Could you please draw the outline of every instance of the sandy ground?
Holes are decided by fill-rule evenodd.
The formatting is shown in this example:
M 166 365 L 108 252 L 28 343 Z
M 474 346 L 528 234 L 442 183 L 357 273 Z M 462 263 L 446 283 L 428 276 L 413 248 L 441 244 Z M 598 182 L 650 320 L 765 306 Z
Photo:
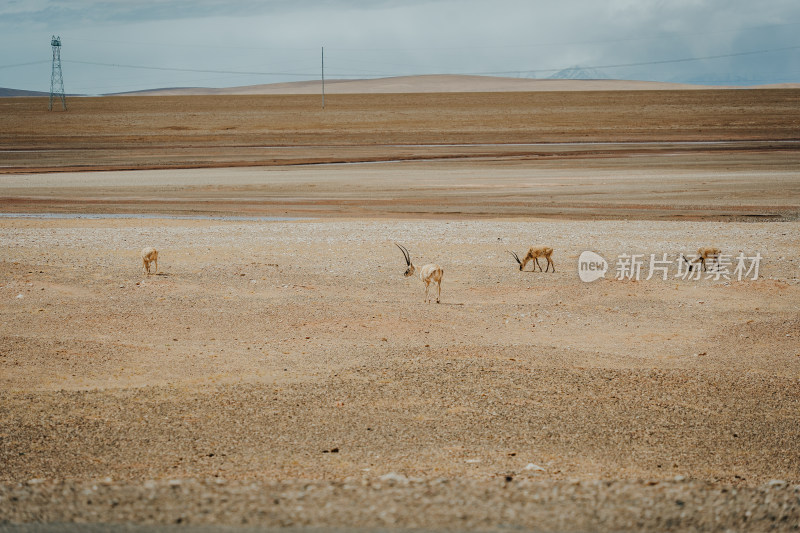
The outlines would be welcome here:
M 689 530 L 796 531 L 800 525 L 800 258 L 797 149 L 761 139 L 744 149 L 651 146 L 642 152 L 612 146 L 546 157 L 514 154 L 356 165 L 300 165 L 143 171 L 30 173 L 29 162 L 8 159 L 0 190 L 2 213 L 64 213 L 84 218 L 0 217 L 0 529 L 21 523 L 180 524 L 452 530 L 620 531 Z M 444 268 L 441 304 L 423 303 L 423 282 L 401 276 L 406 266 L 395 242 L 407 245 L 417 266 L 434 261 Z M 723 270 L 688 279 L 678 276 L 679 255 L 715 244 L 733 261 Z M 556 272 L 520 272 L 507 251 L 545 244 L 553 247 Z M 593 250 L 610 263 L 606 277 L 587 284 L 579 278 L 579 256 Z M 138 251 L 146 245 L 160 249 L 158 275 L 144 275 Z M 617 268 L 632 254 L 642 257 L 640 279 L 617 279 Z M 759 260 L 757 278 L 735 274 L 737 255 Z M 667 269 L 649 277 L 651 256 Z M 126 218 L 129 213 L 148 213 L 156 218 Z M 124 216 L 90 219 L 93 212 Z
M 706 152 L 694 145 L 643 148 L 645 153 L 632 153 L 616 144 L 596 155 L 574 158 L 558 156 L 549 161 L 506 158 L 389 162 L 377 164 L 335 164 L 110 172 L 69 172 L 5 175 L 0 182 L 0 206 L 6 212 L 139 214 L 275 217 L 477 219 L 507 218 L 675 220 L 738 221 L 796 221 L 800 212 L 800 150 L 771 149 L 764 147 L 755 151 Z
M 659 526 L 675 512 L 674 490 L 691 505 L 679 515 L 690 526 L 709 498 L 723 498 L 718 525 L 741 525 L 746 518 L 719 494 L 741 489 L 746 509 L 776 491 L 786 504 L 773 514 L 781 528 L 797 524 L 800 475 L 798 269 L 798 222 L 740 223 L 621 221 L 385 220 L 222 221 L 145 219 L 79 220 L 4 219 L 0 222 L 3 253 L 0 432 L 2 443 L 2 520 L 162 522 L 239 523 L 385 526 L 490 528 L 506 522 L 497 509 L 517 509 L 508 523 L 535 529 L 629 528 Z M 711 241 L 730 254 L 762 255 L 758 279 L 675 279 L 677 265 L 647 281 L 648 263 L 639 281 L 614 279 L 614 265 L 622 254 L 668 254 L 669 260 Z M 584 510 L 563 514 L 571 498 L 627 502 L 631 490 L 643 501 L 659 500 L 668 510 L 653 510 L 655 523 L 612 513 L 602 519 Z M 441 305 L 423 303 L 423 283 L 402 277 L 403 259 L 393 242 L 409 246 L 414 262 L 438 261 L 445 270 Z M 505 249 L 522 250 L 524 242 L 555 246 L 556 273 L 520 272 Z M 337 494 L 333 511 L 297 512 L 297 482 Z M 608 278 L 585 284 L 578 278 L 578 255 L 593 249 L 612 263 Z M 189 480 L 190 492 L 214 500 L 206 510 L 177 511 L 196 499 L 176 500 L 169 480 Z M 142 276 L 137 249 L 152 244 L 160 249 L 159 275 Z M 225 504 L 252 484 L 257 495 L 237 513 Z M 558 503 L 531 510 L 523 494 L 550 494 Z M 271 498 L 270 514 L 259 514 L 264 491 L 290 495 Z M 521 491 L 517 504 L 494 493 L 508 486 Z M 423 517 L 411 511 L 424 496 L 435 511 Z M 389 507 L 380 488 L 388 479 L 398 492 Z M 144 495 L 162 491 L 172 495 L 154 508 Z M 475 504 L 487 493 L 506 502 L 499 507 Z M 443 507 L 432 494 L 464 502 Z M 102 499 L 86 498 L 103 479 Z M 436 479 L 453 482 L 440 494 Z M 13 494 L 44 490 L 19 501 Z

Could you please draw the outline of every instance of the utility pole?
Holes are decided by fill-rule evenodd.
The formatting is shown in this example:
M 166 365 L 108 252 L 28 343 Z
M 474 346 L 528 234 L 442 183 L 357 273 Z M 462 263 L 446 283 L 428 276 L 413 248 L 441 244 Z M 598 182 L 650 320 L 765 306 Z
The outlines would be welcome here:
M 324 67 L 324 45 L 321 50 L 321 70 L 322 92 L 322 109 L 326 108 L 325 107 L 325 88 Z
M 51 42 L 52 50 L 52 59 L 51 82 L 49 102 L 48 110 L 52 110 L 53 106 L 53 101 L 57 96 L 61 100 L 64 111 L 67 110 L 65 99 L 60 53 L 61 45 L 60 36 L 52 36 Z

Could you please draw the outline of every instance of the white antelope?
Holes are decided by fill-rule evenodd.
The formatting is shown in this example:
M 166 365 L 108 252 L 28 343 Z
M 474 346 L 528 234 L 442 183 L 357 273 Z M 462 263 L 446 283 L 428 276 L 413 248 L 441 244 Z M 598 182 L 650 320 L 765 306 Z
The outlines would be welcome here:
M 425 295 L 424 300 L 427 304 L 429 300 L 428 296 L 429 288 L 431 283 L 436 283 L 438 290 L 436 300 L 436 304 L 440 303 L 441 287 L 441 282 L 443 275 L 443 269 L 437 264 L 427 264 L 419 269 L 419 277 L 425 284 Z M 404 274 L 405 277 L 410 277 L 417 271 L 411 261 L 410 254 L 406 248 L 396 243 L 403 253 L 408 267 Z
M 155 262 L 155 272 L 157 275 L 158 269 L 158 252 L 155 248 L 147 247 L 142 250 L 143 271 L 144 269 L 149 276 L 150 272 L 150 266 L 151 262 Z
M 689 265 L 689 271 L 693 270 L 694 263 L 700 262 L 703 268 L 703 272 L 707 270 L 706 261 L 710 259 L 716 263 L 718 269 L 719 267 L 719 257 L 721 253 L 721 249 L 714 247 L 702 247 L 698 249 L 696 258 L 690 261 L 682 255 L 681 256 L 685 262 Z
M 519 269 L 521 272 L 530 260 L 534 261 L 533 271 L 535 271 L 538 265 L 540 271 L 542 271 L 540 264 L 538 262 L 538 257 L 544 257 L 547 261 L 547 268 L 543 271 L 547 272 L 552 264 L 552 271 L 555 272 L 554 262 L 552 260 L 551 256 L 553 252 L 553 248 L 549 247 L 530 247 L 524 258 L 521 261 L 515 252 L 508 251 L 514 258 L 519 265 Z

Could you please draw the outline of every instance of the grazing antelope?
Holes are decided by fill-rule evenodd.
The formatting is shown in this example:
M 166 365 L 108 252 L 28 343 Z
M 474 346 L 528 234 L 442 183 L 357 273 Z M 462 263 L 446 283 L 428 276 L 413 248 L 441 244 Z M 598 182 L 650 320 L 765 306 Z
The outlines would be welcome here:
M 553 273 L 555 270 L 554 263 L 552 260 L 551 256 L 553 252 L 553 248 L 549 247 L 530 247 L 524 258 L 521 261 L 515 252 L 509 251 L 519 265 L 519 269 L 521 272 L 530 260 L 534 261 L 533 271 L 535 271 L 538 265 L 540 271 L 542 271 L 540 264 L 538 262 L 538 257 L 544 257 L 547 261 L 547 268 L 543 271 L 547 272 L 552 264 Z
M 721 249 L 714 247 L 700 247 L 697 252 L 697 257 L 690 262 L 682 253 L 681 256 L 688 265 L 689 271 L 693 271 L 694 263 L 700 262 L 703 268 L 703 271 L 707 271 L 706 262 L 709 258 L 716 263 L 718 269 L 719 267 L 719 257 L 721 253 Z
M 443 275 L 443 269 L 437 264 L 427 264 L 419 269 L 419 277 L 425 284 L 425 296 L 424 300 L 426 303 L 429 301 L 428 294 L 430 283 L 436 283 L 438 288 L 436 303 L 440 303 L 441 287 L 441 282 Z M 403 253 L 408 267 L 404 274 L 405 278 L 414 275 L 416 269 L 411 261 L 410 255 L 407 249 L 399 244 L 395 243 Z
M 157 275 L 158 269 L 158 251 L 154 248 L 150 247 L 146 247 L 141 252 L 143 263 L 143 271 L 144 269 L 149 276 L 150 272 L 150 266 L 151 262 L 155 262 L 155 272 Z

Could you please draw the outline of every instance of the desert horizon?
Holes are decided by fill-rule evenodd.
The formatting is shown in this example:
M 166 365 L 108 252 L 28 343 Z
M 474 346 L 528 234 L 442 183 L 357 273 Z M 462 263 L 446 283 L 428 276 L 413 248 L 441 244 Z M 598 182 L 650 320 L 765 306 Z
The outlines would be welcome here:
M 485 75 L 425 74 L 419 75 L 361 79 L 325 79 L 316 79 L 292 82 L 278 82 L 265 84 L 219 87 L 192 86 L 188 87 L 156 87 L 147 89 L 99 94 L 77 94 L 66 91 L 69 98 L 108 96 L 229 95 L 262 95 L 323 94 L 367 94 L 444 93 L 593 91 L 736 90 L 800 89 L 800 83 L 764 83 L 744 85 L 709 84 L 695 84 L 659 81 L 616 79 L 574 79 L 506 77 Z M 0 87 L 0 97 L 20 97 L 47 96 L 48 92 L 30 91 L 7 87 Z

